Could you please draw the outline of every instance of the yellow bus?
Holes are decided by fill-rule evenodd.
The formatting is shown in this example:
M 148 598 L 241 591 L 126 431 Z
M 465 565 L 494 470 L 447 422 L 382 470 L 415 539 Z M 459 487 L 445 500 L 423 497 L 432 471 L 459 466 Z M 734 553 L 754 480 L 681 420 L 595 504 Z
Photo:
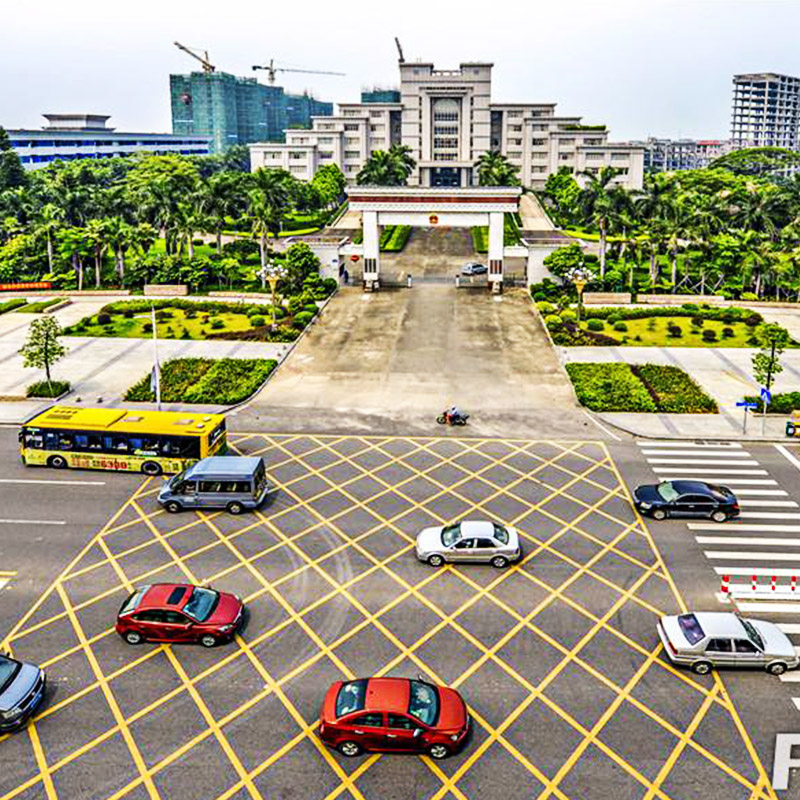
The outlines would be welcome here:
M 53 406 L 25 422 L 19 433 L 21 460 L 27 465 L 116 470 L 127 472 L 140 472 L 150 475 L 180 472 L 200 459 L 224 452 L 226 448 L 226 428 L 224 415 L 202 413 L 135 410 L 116 408 L 80 408 L 64 406 Z

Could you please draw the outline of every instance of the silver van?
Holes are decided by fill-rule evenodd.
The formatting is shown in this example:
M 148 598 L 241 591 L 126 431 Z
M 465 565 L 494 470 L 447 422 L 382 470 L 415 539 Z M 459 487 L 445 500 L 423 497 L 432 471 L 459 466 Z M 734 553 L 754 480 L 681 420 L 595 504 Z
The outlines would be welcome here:
M 215 456 L 202 460 L 165 482 L 158 495 L 158 501 L 170 514 L 184 510 L 206 508 L 224 508 L 233 515 L 257 508 L 265 499 L 270 489 L 263 460 L 259 457 Z

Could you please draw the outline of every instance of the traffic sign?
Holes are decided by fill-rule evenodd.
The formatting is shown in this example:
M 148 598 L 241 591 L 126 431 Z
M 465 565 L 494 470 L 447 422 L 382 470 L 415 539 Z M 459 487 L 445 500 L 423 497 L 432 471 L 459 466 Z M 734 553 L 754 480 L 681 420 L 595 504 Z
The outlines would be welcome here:
M 740 401 L 736 403 L 736 407 L 742 407 L 750 409 L 755 409 L 759 406 L 756 402 Z
M 771 392 L 766 388 L 761 387 L 761 398 L 768 406 L 771 402 Z

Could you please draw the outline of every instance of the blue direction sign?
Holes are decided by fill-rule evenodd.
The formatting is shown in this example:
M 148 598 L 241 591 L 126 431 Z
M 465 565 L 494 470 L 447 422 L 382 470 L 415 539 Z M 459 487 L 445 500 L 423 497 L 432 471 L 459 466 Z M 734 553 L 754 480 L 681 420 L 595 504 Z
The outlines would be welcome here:
M 750 409 L 756 409 L 758 406 L 758 404 L 754 402 L 740 401 L 736 403 L 736 407 L 742 407 Z
M 767 389 L 762 387 L 760 392 L 762 400 L 768 405 L 771 403 L 771 392 Z

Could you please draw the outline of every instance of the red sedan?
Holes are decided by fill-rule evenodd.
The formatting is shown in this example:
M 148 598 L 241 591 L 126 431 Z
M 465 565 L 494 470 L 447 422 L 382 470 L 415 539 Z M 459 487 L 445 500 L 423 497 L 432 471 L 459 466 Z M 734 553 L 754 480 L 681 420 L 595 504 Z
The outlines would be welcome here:
M 115 630 L 132 646 L 147 640 L 162 642 L 198 642 L 207 647 L 232 639 L 239 628 L 243 618 L 244 606 L 241 600 L 235 595 L 186 584 L 164 584 L 144 585 L 129 596 L 119 611 Z
M 464 701 L 455 690 L 412 679 L 381 677 L 334 683 L 329 689 L 324 700 L 320 718 L 319 733 L 322 740 L 346 756 L 353 757 L 365 751 L 425 753 L 436 759 L 442 759 L 456 752 L 463 744 L 469 731 L 470 721 Z

